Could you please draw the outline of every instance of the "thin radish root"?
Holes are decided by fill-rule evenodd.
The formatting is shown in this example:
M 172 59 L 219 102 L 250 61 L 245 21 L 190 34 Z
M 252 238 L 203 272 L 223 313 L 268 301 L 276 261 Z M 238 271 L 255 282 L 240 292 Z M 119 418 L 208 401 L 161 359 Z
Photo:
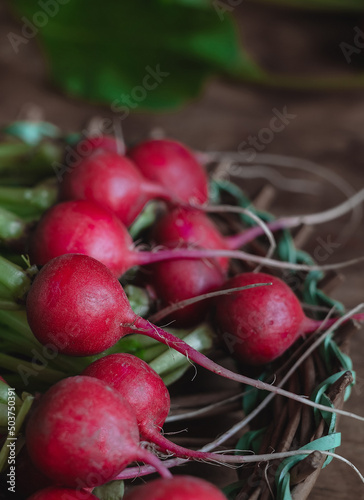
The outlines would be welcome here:
M 246 392 L 236 394 L 221 401 L 216 402 L 196 410 L 192 410 L 187 412 L 174 415 L 173 414 L 168 416 L 165 421 L 167 423 L 179 421 L 183 420 L 183 421 L 195 418 L 210 412 L 219 407 L 226 405 L 239 399 L 243 397 L 248 391 L 244 391 Z
M 356 194 L 354 188 L 342 177 L 338 175 L 330 169 L 321 165 L 305 159 L 274 154 L 257 153 L 253 161 L 245 161 L 243 155 L 236 151 L 234 152 L 214 152 L 198 153 L 198 155 L 204 163 L 208 163 L 221 162 L 222 164 L 218 171 L 216 176 L 221 178 L 230 173 L 239 176 L 236 167 L 233 172 L 229 172 L 234 164 L 239 165 L 248 165 L 253 163 L 255 168 L 266 168 L 266 164 L 278 167 L 287 168 L 291 168 L 305 171 L 321 178 L 333 185 L 340 192 L 352 202 L 358 193 L 359 197 L 363 190 Z M 362 217 L 362 211 L 358 205 L 361 201 L 356 199 L 354 203 L 344 211 L 341 215 L 352 209 L 353 213 L 350 225 L 345 227 L 340 235 L 341 242 L 345 243 L 353 232 L 359 225 Z M 335 219 L 340 215 L 332 214 Z
M 301 455 L 308 455 L 316 451 L 324 456 L 336 458 L 350 466 L 355 472 L 361 481 L 364 483 L 364 477 L 354 464 L 340 455 L 332 452 L 312 449 L 306 450 L 299 449 L 293 451 L 281 452 L 258 455 L 252 455 L 236 456 L 237 460 L 236 463 L 240 463 L 242 466 L 247 463 L 268 462 L 272 460 L 283 459 Z M 155 469 L 150 466 L 143 466 L 141 467 L 131 467 L 124 470 L 124 471 L 114 478 L 114 480 L 121 480 L 132 479 L 155 473 Z M 184 459 L 170 459 L 163 462 L 165 467 L 170 468 L 185 464 L 190 460 Z M 223 462 L 220 462 L 220 465 L 227 465 Z
M 364 308 L 364 304 L 360 304 L 343 316 L 336 320 L 335 324 L 333 325 L 310 346 L 304 351 L 300 357 L 282 379 L 276 387 L 283 387 L 288 380 L 296 371 L 301 364 L 316 350 L 318 346 L 322 344 L 327 337 L 332 334 L 334 330 L 357 314 L 361 310 Z M 210 444 L 202 448 L 203 451 L 211 451 L 228 440 L 245 427 L 266 407 L 275 396 L 275 394 L 271 393 L 248 415 L 242 420 L 236 424 L 230 429 Z
M 205 300 L 228 294 L 229 294 L 245 290 L 259 286 L 270 286 L 272 283 L 260 283 L 242 287 L 238 287 L 221 290 L 216 291 L 207 293 L 178 302 L 164 308 L 150 316 L 148 319 L 151 323 L 156 323 L 164 318 L 174 312 L 182 309 L 192 304 Z
M 289 217 L 287 216 L 279 218 L 266 224 L 264 229 L 260 225 L 259 227 L 255 226 L 239 234 L 227 237 L 226 240 L 229 248 L 234 249 L 239 248 L 252 241 L 256 238 L 265 234 L 267 234 L 267 229 L 271 232 L 298 227 L 302 224 L 311 225 L 319 225 L 338 218 L 349 212 L 364 201 L 364 188 L 344 202 L 331 209 L 318 213 L 294 216 Z
M 341 414 L 364 422 L 364 417 L 346 411 L 328 407 L 314 402 L 306 398 L 263 382 L 259 380 L 256 380 L 234 372 L 219 365 L 201 353 L 193 349 L 181 339 L 177 339 L 172 335 L 158 327 L 151 324 L 143 318 L 136 317 L 134 325 L 128 327 L 133 331 L 145 334 L 161 342 L 186 356 L 192 361 L 212 372 L 229 379 L 263 390 L 284 396 L 301 403 L 327 412 Z
M 163 250 L 156 252 L 136 252 L 135 261 L 135 265 L 145 265 L 159 262 L 167 260 L 180 259 L 207 259 L 221 257 L 226 257 L 241 260 L 279 269 L 286 269 L 302 271 L 322 271 L 342 269 L 360 263 L 364 261 L 364 256 L 359 257 L 342 262 L 332 264 L 318 265 L 313 265 L 297 264 L 288 262 L 284 262 L 268 258 L 262 257 L 239 250 L 210 250 L 206 249 L 200 250 L 189 249 L 173 250 Z
M 207 205 L 202 207 L 196 207 L 210 213 L 237 213 L 249 216 L 257 225 L 262 232 L 261 234 L 265 234 L 269 241 L 270 246 L 267 253 L 266 257 L 269 258 L 272 256 L 277 246 L 274 236 L 269 226 L 269 223 L 265 223 L 260 217 L 251 210 L 247 208 L 239 207 L 231 205 L 219 205 L 211 206 Z M 231 240 L 230 236 L 225 239 L 229 243 Z M 229 244 L 229 248 L 235 249 L 241 247 L 231 247 Z M 244 233 L 238 236 L 243 236 L 245 232 Z

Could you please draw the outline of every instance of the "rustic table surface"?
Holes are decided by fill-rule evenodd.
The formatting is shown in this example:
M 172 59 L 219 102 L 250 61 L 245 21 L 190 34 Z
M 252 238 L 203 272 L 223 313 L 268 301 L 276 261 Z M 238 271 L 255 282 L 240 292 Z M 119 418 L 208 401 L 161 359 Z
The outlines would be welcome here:
M 357 190 L 364 187 L 364 92 L 294 92 L 254 88 L 231 82 L 214 80 L 207 86 L 202 97 L 179 111 L 161 115 L 137 113 L 122 122 L 127 141 L 135 141 L 147 136 L 152 128 L 162 128 L 168 136 L 180 139 L 195 148 L 236 151 L 240 144 L 267 127 L 277 111 L 290 114 L 289 123 L 261 148 L 263 153 L 276 153 L 317 161 L 335 175 L 349 183 Z M 278 71 L 288 70 L 294 73 L 326 73 L 334 71 L 345 74 L 356 71 L 362 62 L 362 55 L 354 55 L 352 65 L 347 65 L 339 45 L 341 41 L 351 41 L 358 20 L 349 16 L 344 19 L 327 15 L 292 13 L 285 10 L 276 10 L 243 2 L 236 11 L 246 46 L 267 68 Z M 15 55 L 5 36 L 19 27 L 7 11 L 5 2 L 0 0 L 0 126 L 22 116 L 31 104 L 43 109 L 44 118 L 69 131 L 78 130 L 94 115 L 116 118 L 107 106 L 98 106 L 65 97 L 49 83 L 44 63 L 34 40 L 23 46 L 19 54 Z M 321 474 L 309 498 L 313 500 L 364 498 L 364 488 L 357 476 L 345 464 L 335 461 Z M 326 262 L 335 262 L 364 254 L 364 218 L 360 220 L 351 233 L 349 241 L 342 240 L 341 235 L 350 218 L 344 217 L 337 221 L 318 228 L 313 245 L 330 240 L 336 243 L 334 251 L 328 251 Z M 321 179 L 321 190 L 318 195 L 290 194 L 283 190 L 271 209 L 276 214 L 311 212 L 326 209 L 344 200 L 343 194 L 327 180 Z M 351 461 L 364 473 L 364 424 L 344 417 L 340 422 L 343 443 L 338 452 Z M 363 395 L 364 387 L 364 351 L 363 330 L 358 330 L 352 341 L 352 357 L 357 374 L 357 384 L 345 409 L 364 415 Z M 335 290 L 334 296 L 350 308 L 364 301 L 364 267 L 362 265 L 344 270 L 345 281 Z M 233 472 L 221 473 L 214 467 L 211 479 L 220 484 L 233 480 Z M 308 174 L 300 170 L 299 176 L 304 179 Z M 246 180 L 248 193 L 250 180 Z

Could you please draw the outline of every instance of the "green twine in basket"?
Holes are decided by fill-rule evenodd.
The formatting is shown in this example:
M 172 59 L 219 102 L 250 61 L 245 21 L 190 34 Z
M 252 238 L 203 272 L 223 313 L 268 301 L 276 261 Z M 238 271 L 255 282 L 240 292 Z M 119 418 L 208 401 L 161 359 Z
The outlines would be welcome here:
M 348 370 L 352 373 L 355 381 L 355 374 L 352 370 L 352 363 L 350 357 L 343 353 L 330 334 L 325 340 L 319 351 L 328 372 L 332 371 L 334 364 L 342 366 L 343 370 L 330 376 L 316 388 L 311 398 L 316 402 L 328 406 L 334 406 L 325 394 L 330 385 L 334 383 Z M 266 222 L 274 219 L 273 215 L 255 209 L 252 205 L 250 200 L 238 186 L 226 180 L 212 180 L 210 187 L 211 200 L 215 203 L 221 203 L 221 195 L 224 191 L 234 198 L 237 206 L 248 208 Z M 319 282 L 325 275 L 319 271 L 310 271 L 304 279 L 302 297 L 307 304 L 324 306 L 335 309 L 339 312 L 344 313 L 344 305 L 328 297 L 319 287 Z M 336 432 L 336 413 L 321 412 L 315 409 L 315 417 L 317 422 L 323 417 L 328 427 L 327 435 L 307 444 L 299 449 L 310 452 L 314 450 L 333 452 L 341 443 L 341 434 Z M 314 264 L 313 258 L 306 252 L 295 248 L 292 236 L 288 230 L 283 230 L 277 244 L 276 253 L 278 259 L 293 263 Z M 277 491 L 277 500 L 291 500 L 290 481 L 290 469 L 300 461 L 304 459 L 306 455 L 298 455 L 286 459 L 282 462 L 275 476 Z M 257 453 L 266 428 L 255 431 L 249 431 L 238 441 L 237 449 L 249 449 Z M 250 413 L 260 402 L 266 396 L 256 389 L 248 393 L 243 399 L 243 407 L 246 414 Z M 233 500 L 245 484 L 243 480 L 226 487 L 224 492 L 229 500 Z M 248 215 L 239 214 L 242 221 L 247 225 L 251 226 L 256 224 Z M 347 400 L 351 391 L 351 385 L 345 389 L 344 399 Z M 322 467 L 324 467 L 330 463 L 333 457 L 327 457 Z M 263 379 L 269 374 L 265 373 L 258 378 Z

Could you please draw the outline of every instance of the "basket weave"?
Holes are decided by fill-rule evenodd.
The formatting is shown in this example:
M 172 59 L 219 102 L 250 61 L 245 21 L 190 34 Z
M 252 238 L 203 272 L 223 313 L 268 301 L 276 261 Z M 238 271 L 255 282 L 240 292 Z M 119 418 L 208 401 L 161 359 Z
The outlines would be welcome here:
M 260 454 L 289 451 L 291 449 L 297 449 L 317 439 L 329 434 L 328 426 L 323 418 L 315 420 L 313 409 L 277 395 L 272 404 L 252 421 L 250 429 L 266 428 L 260 448 L 256 451 Z M 269 464 L 252 464 L 237 469 L 238 479 L 245 483 L 233 498 L 237 500 L 268 500 L 276 497 L 275 474 L 281 462 L 273 459 Z M 329 371 L 317 348 L 290 378 L 284 387 L 288 390 L 297 394 L 312 394 L 316 387 L 332 375 L 344 371 L 339 360 L 333 365 Z M 314 451 L 290 469 L 290 487 L 293 500 L 303 500 L 307 499 L 318 478 L 326 459 L 323 453 Z M 296 360 L 316 339 L 312 336 L 306 340 L 297 342 L 291 351 L 280 358 L 278 363 L 273 368 L 274 382 L 276 386 Z M 345 370 L 338 380 L 333 383 L 325 393 L 334 406 L 339 409 L 343 408 L 345 391 L 353 382 L 353 374 Z M 354 324 L 350 322 L 336 329 L 334 340 L 342 353 L 349 355 L 350 337 L 354 331 Z M 267 210 L 274 197 L 274 191 L 271 187 L 262 189 L 254 198 L 253 206 L 262 210 Z M 342 278 L 331 271 L 319 283 L 319 288 L 329 295 Z M 296 248 L 303 248 L 311 236 L 311 229 L 303 226 L 294 233 L 294 241 Z M 189 408 L 201 406 L 203 395 L 187 396 L 173 400 Z M 209 441 L 202 441 L 190 434 L 188 438 L 174 439 L 181 445 L 196 447 Z M 238 411 L 239 407 L 233 404 L 220 410 L 215 410 L 208 418 L 212 418 L 221 411 L 226 413 Z M 255 254 L 265 255 L 267 249 L 261 247 L 259 243 L 255 242 L 250 245 Z M 212 479 L 214 471 L 205 477 Z M 241 419 L 241 413 L 237 413 L 237 420 Z M 212 435 L 210 441 L 217 437 Z M 273 273 L 271 269 L 266 271 Z

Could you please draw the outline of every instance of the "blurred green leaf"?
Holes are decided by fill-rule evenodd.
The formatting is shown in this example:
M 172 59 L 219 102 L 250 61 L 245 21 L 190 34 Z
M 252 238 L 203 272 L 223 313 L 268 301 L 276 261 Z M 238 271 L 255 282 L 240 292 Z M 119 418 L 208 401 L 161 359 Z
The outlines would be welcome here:
M 28 24 L 38 25 L 36 20 L 47 17 L 48 21 L 36 30 L 41 40 L 50 65 L 54 80 L 70 94 L 84 97 L 93 101 L 110 102 L 113 110 L 126 116 L 130 111 L 144 109 L 165 109 L 175 107 L 198 95 L 208 76 L 221 73 L 255 78 L 260 75 L 260 70 L 246 55 L 238 44 L 238 37 L 231 16 L 227 12 L 222 23 L 213 6 L 206 8 L 206 2 L 149 0 L 151 1 L 117 2 L 107 0 L 102 5 L 84 0 L 74 0 L 63 5 L 51 1 L 56 8 L 53 14 L 48 14 L 42 6 L 50 3 L 31 0 L 14 0 L 14 4 L 24 21 L 24 15 Z
M 92 494 L 101 500 L 121 500 L 124 495 L 124 481 L 112 481 L 101 486 L 95 488 L 92 492 Z

